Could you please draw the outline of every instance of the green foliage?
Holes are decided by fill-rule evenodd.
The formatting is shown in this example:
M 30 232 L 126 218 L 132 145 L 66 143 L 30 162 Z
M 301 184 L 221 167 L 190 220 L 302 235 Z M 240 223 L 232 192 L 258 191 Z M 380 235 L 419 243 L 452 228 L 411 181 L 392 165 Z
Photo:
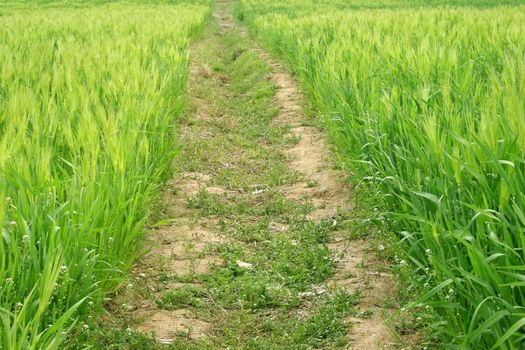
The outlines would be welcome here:
M 113 3 L 104 8 L 90 7 L 82 10 L 65 8 L 32 9 L 30 4 L 22 10 L 9 12 L 10 1 L 0 19 L 0 263 L 0 349 L 57 349 L 74 320 L 78 320 L 99 307 L 106 293 L 116 286 L 139 250 L 148 203 L 157 185 L 167 174 L 174 153 L 173 124 L 180 111 L 188 64 L 187 44 L 189 39 L 200 31 L 209 11 L 206 6 L 134 5 Z
M 199 288 L 193 287 L 182 287 L 169 292 L 163 295 L 161 299 L 156 302 L 161 308 L 170 310 L 174 309 L 178 309 L 189 306 L 190 307 L 199 307 L 203 305 L 203 301 L 199 299 L 206 296 L 205 292 Z
M 524 340 L 523 327 L 525 296 L 524 281 L 525 177 L 525 74 L 525 7 L 518 1 L 485 2 L 481 1 L 407 1 L 349 2 L 300 0 L 285 4 L 279 1 L 242 0 L 238 5 L 237 14 L 246 21 L 255 35 L 275 53 L 286 60 L 297 75 L 315 107 L 325 115 L 324 121 L 346 166 L 361 176 L 358 181 L 367 183 L 377 189 L 377 203 L 382 203 L 392 228 L 399 234 L 416 272 L 414 281 L 424 292 L 418 304 L 425 303 L 428 317 L 421 311 L 422 326 L 438 328 L 441 341 L 457 349 L 517 349 Z
M 89 0 L 85 1 L 79 0 L 32 0 L 28 1 L 20 0 L 3 0 L 0 10 L 0 15 L 4 11 L 18 11 L 16 12 L 39 9 L 50 9 L 50 8 L 71 10 L 72 9 L 83 9 L 100 7 L 102 9 L 114 7 L 130 6 L 137 5 L 142 7 L 147 6 L 154 7 L 158 5 L 166 6 L 167 5 L 200 5 L 207 6 L 211 5 L 212 0 L 128 0 L 124 1 L 120 0 Z

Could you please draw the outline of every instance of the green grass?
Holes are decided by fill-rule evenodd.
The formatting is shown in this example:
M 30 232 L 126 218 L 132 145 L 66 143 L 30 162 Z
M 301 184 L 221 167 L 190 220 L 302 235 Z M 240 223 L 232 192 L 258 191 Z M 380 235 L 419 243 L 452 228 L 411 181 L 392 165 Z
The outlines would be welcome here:
M 522 1 L 404 1 L 350 2 L 329 1 L 317 2 L 302 0 L 286 5 L 276 1 L 243 0 L 238 3 L 237 15 L 246 21 L 254 35 L 277 55 L 287 61 L 301 82 L 315 109 L 324 115 L 323 121 L 332 136 L 342 162 L 355 174 L 356 183 L 372 189 L 382 218 L 399 237 L 405 254 L 410 266 L 400 266 L 399 270 L 411 269 L 411 290 L 419 290 L 420 298 L 413 304 L 419 329 L 432 329 L 440 347 L 467 349 L 518 349 L 523 341 L 525 291 L 523 283 L 524 275 L 525 180 L 524 77 L 525 8 Z
M 160 271 L 155 282 L 158 291 L 173 282 L 189 283 L 185 287 L 156 294 L 143 285 L 129 289 L 130 296 L 148 299 L 161 309 L 190 309 L 214 325 L 213 334 L 199 341 L 180 337 L 166 349 L 328 349 L 346 346 L 347 316 L 370 317 L 369 310 L 355 311 L 360 295 L 324 287 L 333 272 L 333 259 L 327 247 L 331 235 L 350 231 L 353 237 L 380 236 L 395 270 L 407 284 L 397 298 L 407 302 L 395 327 L 398 331 L 427 333 L 423 346 L 458 349 L 520 349 L 525 338 L 524 242 L 525 214 L 525 101 L 525 6 L 522 0 L 349 0 L 293 0 L 239 0 L 236 12 L 259 40 L 291 67 L 332 139 L 342 165 L 354 175 L 357 206 L 369 216 L 359 222 L 341 211 L 335 227 L 331 221 L 311 222 L 305 216 L 313 209 L 309 199 L 290 200 L 277 187 L 295 183 L 301 176 L 288 168 L 282 150 L 299 141 L 288 135 L 289 127 L 270 126 L 277 112 L 273 99 L 275 87 L 268 78 L 271 70 L 252 49 L 252 44 L 237 31 L 224 34 L 213 23 L 195 52 L 198 63 L 207 64 L 212 74 L 200 76 L 191 91 L 192 98 L 210 101 L 206 119 L 195 118 L 199 106 L 190 100 L 180 123 L 191 132 L 177 149 L 175 120 L 182 111 L 188 61 L 188 44 L 202 29 L 209 12 L 209 1 L 5 1 L 0 11 L 0 349 L 92 348 L 97 349 L 154 349 L 160 346 L 150 337 L 133 331 L 134 323 L 124 317 L 109 321 L 96 317 L 112 291 L 126 280 L 126 273 L 142 247 L 141 241 L 157 190 L 170 173 L 172 158 L 181 151 L 174 171 L 214 174 L 209 184 L 230 191 L 220 195 L 202 192 L 188 199 L 188 208 L 202 218 L 217 219 L 230 243 L 208 245 L 207 251 L 221 256 L 223 262 L 204 275 L 174 275 Z M 155 208 L 154 218 L 163 223 L 172 221 Z M 286 233 L 272 231 L 274 223 L 288 227 Z M 400 244 L 392 243 L 389 231 L 395 232 Z M 238 260 L 250 264 L 251 268 L 239 267 Z M 396 305 L 397 300 L 384 300 L 385 305 Z
M 188 61 L 187 42 L 201 30 L 209 10 L 207 6 L 110 3 L 103 8 L 91 6 L 81 9 L 57 6 L 37 8 L 35 4 L 9 3 L 0 10 L 0 227 L 0 349 L 58 349 L 73 324 L 99 309 L 106 294 L 119 284 L 140 248 L 148 205 L 160 181 L 168 175 L 171 161 L 175 153 L 173 132 L 175 119 L 181 111 Z

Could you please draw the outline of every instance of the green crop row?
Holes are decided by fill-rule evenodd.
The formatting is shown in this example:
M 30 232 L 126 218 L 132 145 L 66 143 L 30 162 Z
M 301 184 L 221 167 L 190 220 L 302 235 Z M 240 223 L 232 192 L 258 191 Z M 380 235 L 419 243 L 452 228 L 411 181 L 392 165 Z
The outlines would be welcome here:
M 173 127 L 181 108 L 188 67 L 188 41 L 200 32 L 209 13 L 209 6 L 188 5 L 158 5 L 115 3 L 81 9 L 46 7 L 39 8 L 32 3 L 21 9 L 21 3 L 7 2 L 0 13 L 0 349 L 59 349 L 71 326 L 99 308 L 105 296 L 122 281 L 123 272 L 127 271 L 141 246 L 148 204 L 158 185 L 168 173 L 175 153 Z
M 323 114 L 340 157 L 350 169 L 362 175 L 358 181 L 375 183 L 380 194 L 377 200 L 389 216 L 391 227 L 399 236 L 415 270 L 414 282 L 423 292 L 417 303 L 426 305 L 419 313 L 423 323 L 439 331 L 434 336 L 442 342 L 439 346 L 460 349 L 520 349 L 525 337 L 525 7 L 518 1 L 495 2 L 469 1 L 322 1 L 296 0 L 287 4 L 274 0 L 241 0 L 237 7 L 237 15 L 247 23 L 256 37 L 291 66 L 317 110 Z

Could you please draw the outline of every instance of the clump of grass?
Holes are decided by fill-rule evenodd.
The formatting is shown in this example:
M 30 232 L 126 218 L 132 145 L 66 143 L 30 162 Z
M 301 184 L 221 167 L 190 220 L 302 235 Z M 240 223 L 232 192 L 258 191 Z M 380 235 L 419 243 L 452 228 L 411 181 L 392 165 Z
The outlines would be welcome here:
M 163 294 L 161 298 L 157 301 L 157 305 L 162 308 L 169 310 L 180 309 L 186 307 L 193 307 L 197 308 L 201 307 L 205 304 L 202 300 L 206 295 L 205 291 L 196 287 L 190 286 L 185 286 L 185 287 L 176 289 Z

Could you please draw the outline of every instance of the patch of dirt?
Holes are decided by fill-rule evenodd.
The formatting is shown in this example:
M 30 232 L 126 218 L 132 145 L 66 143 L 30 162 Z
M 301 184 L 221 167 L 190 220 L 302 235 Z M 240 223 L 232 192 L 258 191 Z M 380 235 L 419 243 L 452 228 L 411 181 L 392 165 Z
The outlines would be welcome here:
M 183 217 L 178 224 L 163 226 L 150 234 L 150 240 L 151 250 L 141 261 L 139 266 L 135 270 L 135 275 L 141 275 L 145 278 L 140 282 L 149 285 L 149 291 L 158 292 L 154 278 L 160 271 L 182 276 L 209 273 L 212 267 L 224 263 L 220 257 L 213 255 L 208 255 L 207 249 L 211 243 L 223 243 L 226 239 L 209 228 L 216 226 L 205 221 L 197 225 L 192 225 Z M 142 304 L 148 310 L 131 315 L 134 319 L 139 321 L 137 330 L 146 334 L 154 333 L 158 342 L 162 344 L 168 344 L 174 341 L 175 336 L 184 336 L 194 340 L 207 335 L 211 327 L 206 320 L 201 319 L 188 310 L 167 311 L 159 308 L 151 302 Z M 164 287 L 170 290 L 182 288 L 186 285 L 195 286 L 191 283 L 173 283 Z
M 181 276 L 193 274 L 202 274 L 209 273 L 213 266 L 220 266 L 223 262 L 221 258 L 217 256 L 208 256 L 202 258 L 196 259 L 192 259 L 172 260 L 167 268 L 176 274 Z
M 269 227 L 272 232 L 276 233 L 280 233 L 288 231 L 290 225 L 272 221 L 269 223 Z
M 197 288 L 202 287 L 202 285 L 198 283 L 184 283 L 176 282 L 172 282 L 165 285 L 164 289 L 169 291 L 170 290 L 181 289 L 179 288 L 190 287 Z
M 168 185 L 176 191 L 174 192 L 179 192 L 181 194 L 180 199 L 184 201 L 189 198 L 194 197 L 197 193 L 201 191 L 205 191 L 211 194 L 223 194 L 228 191 L 223 188 L 212 186 L 207 185 L 212 180 L 212 176 L 196 172 L 191 173 L 187 172 L 175 177 L 169 181 Z M 201 134 L 201 138 L 204 138 Z
M 287 125 L 291 127 L 290 133 L 300 141 L 285 152 L 291 161 L 291 167 L 302 174 L 304 181 L 281 189 L 285 196 L 295 199 L 307 196 L 314 205 L 314 209 L 307 218 L 317 221 L 334 217 L 340 208 L 347 211 L 352 210 L 350 203 L 351 191 L 345 180 L 345 174 L 334 169 L 326 139 L 321 130 L 311 126 L 304 126 L 306 119 L 302 107 L 303 98 L 293 78 L 279 63 L 275 61 L 264 51 L 258 48 L 257 53 L 276 71 L 269 77 L 277 87 L 275 102 L 280 108 L 279 115 L 273 120 L 276 126 Z M 372 317 L 360 319 L 354 318 L 349 319 L 353 326 L 348 338 L 351 349 L 365 349 L 370 350 L 387 348 L 392 345 L 392 337 L 382 318 L 382 309 L 378 304 L 394 290 L 391 275 L 377 272 L 379 267 L 377 261 L 373 261 L 373 255 L 367 251 L 367 243 L 359 240 L 351 241 L 347 238 L 329 244 L 337 260 L 336 273 L 328 285 L 333 287 L 337 286 L 345 288 L 350 292 L 362 291 L 362 299 L 359 307 L 364 311 L 371 310 Z
M 365 319 L 351 318 L 350 319 L 354 326 L 353 332 L 350 336 L 351 344 L 348 349 L 358 350 L 367 349 L 386 349 L 391 348 L 396 345 L 392 341 L 392 337 L 380 314 L 375 313 L 370 317 Z
M 177 242 L 183 243 L 189 241 L 191 241 L 194 245 L 200 242 L 209 243 L 221 243 L 226 241 L 226 238 L 222 235 L 218 234 L 217 224 L 211 220 L 199 220 L 198 222 L 180 216 L 173 224 L 162 226 L 151 232 L 149 238 L 155 242 L 167 245 Z
M 153 334 L 156 340 L 162 344 L 169 344 L 173 342 L 177 336 L 184 336 L 193 339 L 198 339 L 207 335 L 211 329 L 211 324 L 197 318 L 192 311 L 183 309 L 170 311 L 164 310 L 153 310 L 141 312 L 138 316 L 145 320 L 137 328 L 138 331 L 145 334 Z

